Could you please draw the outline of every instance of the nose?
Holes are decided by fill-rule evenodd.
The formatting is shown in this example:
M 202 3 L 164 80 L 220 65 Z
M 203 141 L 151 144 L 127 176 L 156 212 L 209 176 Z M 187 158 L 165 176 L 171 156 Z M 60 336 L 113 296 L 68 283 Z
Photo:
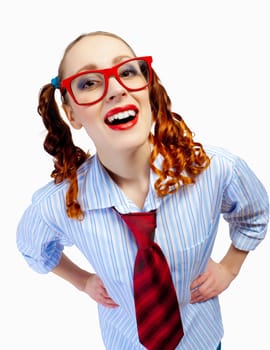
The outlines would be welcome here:
M 108 80 L 108 87 L 106 95 L 106 101 L 108 101 L 108 102 L 113 100 L 118 99 L 126 95 L 127 93 L 126 89 L 121 85 L 115 77 L 110 77 Z

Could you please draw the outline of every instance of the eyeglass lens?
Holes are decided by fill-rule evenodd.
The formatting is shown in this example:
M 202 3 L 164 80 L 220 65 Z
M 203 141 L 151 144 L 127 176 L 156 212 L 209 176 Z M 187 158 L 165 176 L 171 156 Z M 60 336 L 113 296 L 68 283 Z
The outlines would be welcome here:
M 94 102 L 102 98 L 105 93 L 105 90 L 107 86 L 107 82 L 108 76 L 103 73 L 97 71 L 95 72 L 87 72 L 79 76 L 72 80 L 71 84 L 71 88 L 74 95 L 78 103 L 85 104 Z M 143 60 L 131 60 L 133 61 L 124 62 L 122 65 L 118 66 L 115 76 L 119 83 L 125 88 L 130 91 L 134 91 L 142 89 L 148 84 L 149 80 L 149 69 L 147 61 Z

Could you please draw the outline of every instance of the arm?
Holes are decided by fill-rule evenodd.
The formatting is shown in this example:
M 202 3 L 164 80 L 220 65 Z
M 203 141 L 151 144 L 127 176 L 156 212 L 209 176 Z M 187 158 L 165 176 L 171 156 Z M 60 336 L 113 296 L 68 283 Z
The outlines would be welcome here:
M 102 281 L 96 274 L 87 272 L 79 267 L 75 264 L 64 254 L 62 254 L 59 264 L 51 271 L 70 283 L 78 289 L 84 292 L 97 302 L 107 307 L 114 307 L 118 306 L 109 296 L 104 285 Z
M 238 274 L 245 259 L 249 251 L 255 249 L 260 242 L 264 239 L 267 229 L 269 217 L 269 202 L 267 192 L 259 180 L 244 161 L 239 158 L 235 158 L 231 175 L 227 184 L 224 189 L 221 206 L 221 212 L 225 220 L 229 223 L 230 235 L 232 243 L 227 253 L 219 263 L 215 263 L 212 259 L 209 260 L 204 273 L 197 277 L 191 284 L 191 303 L 205 301 L 218 295 L 226 289 Z
M 223 258 L 219 263 L 215 263 L 212 259 L 210 259 L 206 268 L 205 272 L 193 281 L 191 285 L 191 298 L 190 302 L 193 303 L 205 301 L 218 295 L 226 289 L 238 274 L 244 261 L 248 254 L 247 251 L 240 250 L 236 248 L 231 244 L 231 245 L 225 256 Z
M 84 270 L 83 270 L 76 265 L 64 254 L 62 254 L 61 259 L 59 263 L 52 271 L 54 273 L 69 282 L 82 292 L 85 288 L 87 283 L 87 280 L 92 277 L 93 274 L 90 273 Z

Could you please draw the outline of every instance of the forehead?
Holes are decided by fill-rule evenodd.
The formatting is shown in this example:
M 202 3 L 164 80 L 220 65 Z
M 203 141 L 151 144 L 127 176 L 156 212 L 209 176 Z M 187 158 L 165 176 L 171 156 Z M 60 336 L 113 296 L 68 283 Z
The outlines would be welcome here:
M 94 36 L 87 36 L 83 38 L 72 47 L 66 54 L 63 63 L 63 71 L 65 76 L 68 76 L 74 74 L 79 71 L 83 67 L 90 64 L 95 65 L 99 69 L 110 67 L 115 59 L 120 56 L 134 57 L 134 54 L 127 44 L 120 39 L 104 35 L 96 35 Z

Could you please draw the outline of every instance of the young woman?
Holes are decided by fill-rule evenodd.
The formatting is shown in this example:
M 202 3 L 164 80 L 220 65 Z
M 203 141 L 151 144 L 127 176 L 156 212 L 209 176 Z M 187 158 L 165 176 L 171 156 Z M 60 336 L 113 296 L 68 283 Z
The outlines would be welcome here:
M 17 233 L 17 246 L 31 267 L 39 273 L 53 272 L 86 293 L 98 303 L 101 332 L 106 349 L 117 350 L 135 349 L 166 350 L 219 350 L 223 331 L 218 295 L 227 288 L 238 273 L 249 251 L 255 249 L 265 236 L 269 215 L 267 194 L 262 184 L 243 160 L 221 148 L 204 146 L 193 140 L 192 133 L 180 116 L 172 111 L 170 100 L 157 75 L 151 67 L 152 56 L 137 57 L 129 45 L 118 36 L 105 32 L 94 32 L 79 37 L 68 46 L 59 67 L 58 76 L 41 89 L 38 110 L 48 131 L 43 147 L 54 159 L 53 181 L 36 192 L 31 203 L 20 220 Z M 169 267 L 180 312 L 182 334 L 175 345 L 170 345 L 169 337 L 163 345 L 146 346 L 139 335 L 139 322 L 136 318 L 133 279 L 134 263 L 138 248 L 132 232 L 122 219 L 121 214 L 134 213 L 148 213 L 156 210 L 155 243 L 159 245 Z M 73 144 L 70 128 L 61 117 L 54 95 L 56 89 L 60 89 L 63 109 L 72 127 L 77 129 L 84 128 L 96 147 L 96 152 L 91 156 Z M 220 262 L 213 262 L 211 255 L 221 214 L 228 223 L 230 230 L 231 243 L 225 256 Z M 71 261 L 63 252 L 64 246 L 77 245 L 96 272 L 85 271 Z M 164 326 L 152 325 L 151 338 L 157 337 L 163 332 Z M 146 298 L 146 292 L 142 289 L 142 298 Z

